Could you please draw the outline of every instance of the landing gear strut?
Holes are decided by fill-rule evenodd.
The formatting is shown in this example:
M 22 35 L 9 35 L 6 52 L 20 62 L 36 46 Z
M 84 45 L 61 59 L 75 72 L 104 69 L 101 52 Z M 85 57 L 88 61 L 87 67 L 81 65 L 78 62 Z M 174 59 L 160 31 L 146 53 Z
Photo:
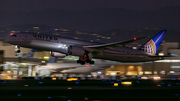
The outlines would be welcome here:
M 84 63 L 94 64 L 95 62 L 91 60 L 87 54 L 84 54 L 81 58 L 80 56 L 78 61 L 77 59 L 77 63 L 80 63 L 82 65 L 86 64 Z
M 17 45 L 18 50 L 15 52 L 20 53 L 21 51 L 20 50 L 20 46 Z

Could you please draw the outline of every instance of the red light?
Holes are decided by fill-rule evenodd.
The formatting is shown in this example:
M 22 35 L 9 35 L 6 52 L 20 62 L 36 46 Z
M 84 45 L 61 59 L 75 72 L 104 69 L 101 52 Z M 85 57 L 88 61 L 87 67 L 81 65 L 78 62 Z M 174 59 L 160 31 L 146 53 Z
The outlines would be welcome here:
M 10 35 L 14 35 L 14 33 L 10 33 Z
M 89 65 L 86 65 L 86 67 L 89 67 Z
M 136 40 L 136 38 L 133 39 Z

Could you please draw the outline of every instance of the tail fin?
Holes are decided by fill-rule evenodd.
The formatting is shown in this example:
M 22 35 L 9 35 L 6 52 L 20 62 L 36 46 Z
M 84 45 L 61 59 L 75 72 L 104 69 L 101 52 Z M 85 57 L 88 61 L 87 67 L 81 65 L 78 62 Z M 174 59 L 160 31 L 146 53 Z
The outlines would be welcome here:
M 24 55 L 25 58 L 32 58 L 33 57 L 36 50 L 34 49 L 33 48 L 30 52 Z
M 153 37 L 149 40 L 148 39 L 148 43 L 147 41 L 144 45 L 141 46 L 141 50 L 142 50 L 149 53 L 156 54 L 157 51 L 165 35 L 167 31 L 165 30 L 163 30 L 158 33 Z

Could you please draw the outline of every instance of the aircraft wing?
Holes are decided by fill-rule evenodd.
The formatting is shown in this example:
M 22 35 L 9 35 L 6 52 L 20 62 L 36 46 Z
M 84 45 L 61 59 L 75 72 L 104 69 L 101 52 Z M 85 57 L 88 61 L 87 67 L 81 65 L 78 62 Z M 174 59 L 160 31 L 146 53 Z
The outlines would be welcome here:
M 95 50 L 93 49 L 98 50 L 107 49 L 111 49 L 115 47 L 123 47 L 127 44 L 133 42 L 147 37 L 146 35 L 145 37 L 141 37 L 132 39 L 130 40 L 118 42 L 111 43 L 98 45 L 84 46 L 84 48 L 88 51 L 92 51 L 92 49 Z
M 68 67 L 60 68 L 52 69 L 56 71 L 61 71 L 71 69 L 73 69 L 78 68 L 83 66 L 78 66 L 80 67 L 76 66 L 74 67 Z

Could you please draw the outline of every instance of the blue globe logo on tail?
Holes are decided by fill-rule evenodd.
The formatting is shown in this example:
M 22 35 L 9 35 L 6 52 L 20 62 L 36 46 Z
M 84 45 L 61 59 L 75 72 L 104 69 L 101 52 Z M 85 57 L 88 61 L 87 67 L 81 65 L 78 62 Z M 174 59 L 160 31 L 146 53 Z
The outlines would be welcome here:
M 158 33 L 151 39 L 145 44 L 142 46 L 142 50 L 149 53 L 156 54 L 157 51 L 165 35 L 167 31 L 165 30 L 163 30 Z

